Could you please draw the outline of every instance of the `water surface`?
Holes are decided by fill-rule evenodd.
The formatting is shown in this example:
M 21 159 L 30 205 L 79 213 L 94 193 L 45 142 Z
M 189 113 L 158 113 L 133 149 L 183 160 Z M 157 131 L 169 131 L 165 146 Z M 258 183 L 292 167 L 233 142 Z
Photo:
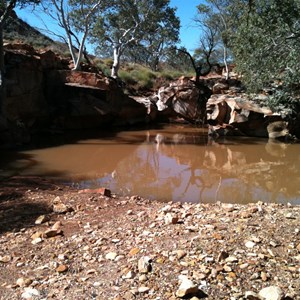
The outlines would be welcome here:
M 122 195 L 139 195 L 143 197 L 165 201 L 198 202 L 209 203 L 218 201 L 232 203 L 244 203 L 260 201 L 267 202 L 300 204 L 300 144 L 288 144 L 260 139 L 244 138 L 209 140 L 205 129 L 184 125 L 169 125 L 159 129 L 98 133 L 96 137 L 85 139 L 67 139 L 61 144 L 24 151 L 12 152 L 1 152 L 0 173 L 3 177 L 14 175 L 30 175 L 51 177 L 79 188 L 88 188 L 107 187 L 117 194 Z

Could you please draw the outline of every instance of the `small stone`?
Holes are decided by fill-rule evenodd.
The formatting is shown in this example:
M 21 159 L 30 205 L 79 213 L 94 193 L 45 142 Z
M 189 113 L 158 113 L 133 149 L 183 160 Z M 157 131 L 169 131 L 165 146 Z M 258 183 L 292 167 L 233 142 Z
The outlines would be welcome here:
M 295 215 L 292 213 L 290 212 L 286 214 L 285 217 L 285 218 L 290 219 L 296 219 Z
M 64 265 L 59 265 L 56 269 L 57 272 L 59 273 L 63 273 L 67 271 L 68 271 L 68 266 Z
M 61 228 L 62 224 L 60 221 L 56 221 L 58 222 L 55 222 L 51 228 L 51 229 L 58 230 Z
M 187 276 L 180 276 L 180 280 L 181 282 L 179 287 L 177 291 L 176 292 L 176 296 L 182 298 L 188 295 L 192 295 L 197 293 L 199 290 L 198 291 L 198 286 L 191 281 Z
M 103 187 L 95 189 L 84 189 L 79 191 L 79 193 L 94 193 L 102 195 L 107 197 L 111 197 L 111 192 L 110 190 Z
M 4 263 L 8 263 L 11 259 L 11 256 L 7 255 L 3 256 L 0 256 L 0 262 Z
M 47 230 L 43 233 L 43 237 L 45 238 L 49 238 L 54 237 L 59 235 L 63 235 L 63 233 L 61 229 L 52 229 L 52 228 Z
M 299 243 L 296 248 L 300 253 L 300 243 Z
M 41 238 L 43 234 L 43 232 L 39 231 L 37 232 L 35 232 L 35 233 L 31 235 L 31 238 L 34 240 L 38 238 Z
M 144 282 L 148 280 L 147 276 L 144 274 L 143 274 L 139 276 L 139 280 L 140 282 Z
M 31 244 L 35 245 L 40 243 L 43 242 L 43 239 L 39 237 L 31 241 Z
M 21 277 L 22 278 L 18 278 L 16 282 L 16 284 L 20 287 L 28 287 L 33 281 L 33 280 L 29 278 L 25 278 Z
M 234 256 L 230 256 L 226 258 L 225 261 L 228 262 L 233 263 L 234 262 L 238 262 L 238 259 Z
M 178 217 L 170 213 L 167 213 L 164 219 L 166 225 L 175 224 L 177 224 L 179 220 L 179 218 Z
M 242 269 L 246 269 L 249 265 L 248 263 L 244 263 L 239 266 L 241 270 Z
M 278 245 L 276 242 L 272 241 L 270 241 L 270 245 L 273 247 L 277 247 Z
M 74 211 L 74 209 L 70 207 L 69 207 L 62 202 L 59 196 L 57 196 L 53 201 L 52 209 L 54 213 L 64 214 L 65 213 L 69 212 Z
M 138 268 L 139 272 L 145 274 L 150 272 L 152 268 L 151 265 L 151 258 L 147 256 L 143 256 L 145 257 L 141 257 L 138 262 Z
M 268 277 L 266 273 L 265 272 L 261 272 L 261 278 L 263 281 L 267 281 L 268 279 Z
M 143 286 L 138 288 L 138 293 L 146 293 L 151 289 L 149 287 Z
M 255 242 L 251 241 L 247 241 L 245 244 L 246 247 L 248 248 L 252 248 L 257 244 Z
M 233 269 L 229 266 L 225 265 L 223 268 L 224 271 L 227 272 L 231 272 L 232 270 Z
M 50 220 L 50 217 L 47 215 L 42 215 L 40 216 L 36 219 L 35 224 L 38 225 L 42 224 Z
M 272 286 L 264 288 L 257 294 L 265 300 L 278 300 L 282 299 L 283 295 L 283 293 L 281 289 L 279 287 L 275 286 Z
M 140 252 L 140 249 L 138 248 L 132 248 L 129 253 L 130 256 L 133 256 Z
M 110 252 L 106 254 L 105 258 L 108 260 L 112 260 L 112 261 L 116 259 L 117 255 L 118 254 L 114 252 Z
M 35 299 L 40 297 L 40 293 L 37 289 L 29 288 L 25 288 L 25 289 L 21 296 L 23 299 L 27 299 L 30 300 Z
M 177 250 L 176 254 L 178 259 L 180 260 L 181 259 L 187 255 L 186 251 L 182 250 Z

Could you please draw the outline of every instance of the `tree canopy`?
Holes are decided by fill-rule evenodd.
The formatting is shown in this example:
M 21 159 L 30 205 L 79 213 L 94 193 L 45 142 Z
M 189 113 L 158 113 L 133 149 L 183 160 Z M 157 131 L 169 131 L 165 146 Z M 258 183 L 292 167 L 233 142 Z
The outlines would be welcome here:
M 175 15 L 176 9 L 169 6 L 169 0 L 127 0 L 123 1 L 115 0 L 108 3 L 109 7 L 97 16 L 97 26 L 94 28 L 92 41 L 98 44 L 100 48 L 111 47 L 114 60 L 112 68 L 112 76 L 117 78 L 120 65 L 120 59 L 126 49 L 130 48 L 143 49 L 145 53 L 151 52 L 153 61 L 157 60 L 157 56 L 161 55 L 163 47 L 170 42 L 174 42 L 178 41 L 180 20 Z
M 300 56 L 300 0 L 255 0 L 257 1 L 235 0 L 230 1 L 224 0 L 207 0 L 205 5 L 199 5 L 200 12 L 206 16 L 206 24 L 215 24 L 214 21 L 217 18 L 224 21 L 219 28 L 219 32 L 223 42 L 232 52 L 236 68 L 243 77 L 243 81 L 247 87 L 249 92 L 257 92 L 267 88 L 272 91 L 269 104 L 279 111 L 285 106 L 293 109 L 300 92 L 300 70 L 299 66 Z

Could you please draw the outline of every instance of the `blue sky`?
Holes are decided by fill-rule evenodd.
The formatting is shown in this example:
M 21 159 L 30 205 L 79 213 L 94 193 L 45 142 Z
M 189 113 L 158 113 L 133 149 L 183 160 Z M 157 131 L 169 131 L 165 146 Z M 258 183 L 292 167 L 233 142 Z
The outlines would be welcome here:
M 204 1 L 198 0 L 170 0 L 171 7 L 177 7 L 177 15 L 179 16 L 181 23 L 180 37 L 181 41 L 181 45 L 184 46 L 191 52 L 196 48 L 199 40 L 200 33 L 199 29 L 195 28 L 192 20 L 196 13 L 196 6 Z M 25 21 L 32 26 L 40 28 L 42 27 L 40 19 L 33 14 L 31 8 L 21 10 L 17 9 L 16 11 L 19 17 Z

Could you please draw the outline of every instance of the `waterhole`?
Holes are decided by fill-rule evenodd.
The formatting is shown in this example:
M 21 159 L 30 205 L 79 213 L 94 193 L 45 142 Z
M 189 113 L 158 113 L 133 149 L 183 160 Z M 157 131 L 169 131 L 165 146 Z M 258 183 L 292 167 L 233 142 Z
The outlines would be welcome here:
M 118 195 L 139 195 L 145 198 L 163 201 L 174 201 L 200 203 L 213 203 L 219 201 L 229 203 L 245 203 L 261 201 L 266 202 L 300 204 L 300 144 L 287 144 L 265 139 L 239 138 L 230 138 L 213 140 L 208 138 L 206 129 L 185 125 L 166 125 L 155 129 L 131 130 L 112 132 L 105 131 L 99 132 L 88 138 L 75 136 L 56 138 L 52 141 L 47 138 L 46 143 L 38 144 L 29 150 L 1 152 L 0 170 L 2 178 L 14 175 L 27 175 L 40 176 L 52 178 L 79 189 L 106 187 Z

